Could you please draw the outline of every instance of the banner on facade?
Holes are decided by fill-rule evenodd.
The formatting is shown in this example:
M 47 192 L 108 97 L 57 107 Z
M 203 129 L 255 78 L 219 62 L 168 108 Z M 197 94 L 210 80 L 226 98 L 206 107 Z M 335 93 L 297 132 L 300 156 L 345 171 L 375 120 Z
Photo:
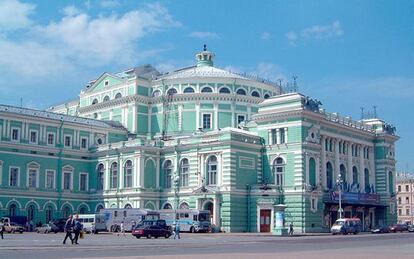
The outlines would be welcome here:
M 356 193 L 354 192 L 342 192 L 341 195 L 341 199 L 343 203 L 362 204 L 373 204 L 375 205 L 380 204 L 380 196 L 377 194 Z M 339 202 L 339 192 L 335 191 L 336 192 L 332 191 L 330 193 L 330 201 Z

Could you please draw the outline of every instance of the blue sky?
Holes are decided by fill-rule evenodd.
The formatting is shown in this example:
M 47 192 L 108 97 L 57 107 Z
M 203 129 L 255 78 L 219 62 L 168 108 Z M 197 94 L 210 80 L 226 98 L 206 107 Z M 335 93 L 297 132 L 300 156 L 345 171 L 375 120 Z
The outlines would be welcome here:
M 414 95 L 414 1 L 219 1 L 123 1 L 119 0 L 87 1 L 44 1 L 0 0 L 0 103 L 18 105 L 22 97 L 24 106 L 43 109 L 63 101 L 76 98 L 88 81 L 96 78 L 104 72 L 116 72 L 138 65 L 149 63 L 164 71 L 194 64 L 194 55 L 205 42 L 216 55 L 215 66 L 239 72 L 245 72 L 274 80 L 281 78 L 286 82 L 291 81 L 292 75 L 297 75 L 300 91 L 320 100 L 328 111 L 360 119 L 360 107 L 370 110 L 376 104 L 379 117 L 395 125 L 401 138 L 397 145 L 398 170 L 414 171 L 413 151 L 414 139 L 411 131 L 414 127 L 412 102 Z

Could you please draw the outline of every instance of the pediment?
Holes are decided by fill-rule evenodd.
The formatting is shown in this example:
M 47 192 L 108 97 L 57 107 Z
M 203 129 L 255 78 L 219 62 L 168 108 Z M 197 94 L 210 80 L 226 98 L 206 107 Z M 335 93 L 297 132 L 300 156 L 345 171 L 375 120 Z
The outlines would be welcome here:
M 193 193 L 196 194 L 215 194 L 218 190 L 216 188 L 208 186 L 202 186 L 200 187 L 199 187 L 193 190 Z
M 94 82 L 92 84 L 85 92 L 86 93 L 99 91 L 104 89 L 112 87 L 113 85 L 117 85 L 125 81 L 123 79 L 119 77 L 108 73 L 104 73 Z

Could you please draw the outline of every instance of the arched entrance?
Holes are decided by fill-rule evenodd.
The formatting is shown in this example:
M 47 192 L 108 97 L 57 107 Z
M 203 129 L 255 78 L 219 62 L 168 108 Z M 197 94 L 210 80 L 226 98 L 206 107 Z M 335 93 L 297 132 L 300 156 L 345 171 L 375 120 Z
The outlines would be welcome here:
M 11 204 L 9 207 L 9 216 L 16 216 L 17 214 L 17 205 L 15 204 Z
M 50 206 L 48 206 L 45 211 L 45 222 L 48 223 L 53 219 L 53 208 Z
M 210 221 L 213 225 L 214 211 L 214 205 L 212 201 L 210 200 L 209 200 L 205 202 L 203 206 L 203 210 L 208 210 L 210 213 Z

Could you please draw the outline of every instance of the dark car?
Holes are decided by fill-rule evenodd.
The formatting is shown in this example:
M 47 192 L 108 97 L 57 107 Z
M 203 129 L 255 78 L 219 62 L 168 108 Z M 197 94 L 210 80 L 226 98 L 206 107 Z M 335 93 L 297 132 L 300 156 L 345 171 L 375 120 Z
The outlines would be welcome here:
M 144 237 L 150 238 L 154 237 L 155 238 L 162 237 L 169 238 L 171 235 L 171 231 L 165 228 L 155 225 L 150 225 L 152 226 L 140 226 L 132 230 L 132 235 L 139 239 L 139 238 Z
M 375 234 L 380 233 L 388 233 L 390 232 L 390 228 L 387 226 L 380 226 L 376 228 L 373 228 L 371 231 L 371 233 Z
M 66 219 L 56 219 L 51 221 L 50 220 L 49 224 L 53 225 L 53 232 L 64 232 L 64 227 L 66 223 Z
M 394 224 L 389 227 L 390 232 L 395 232 L 393 233 L 399 232 L 408 231 L 408 226 L 404 224 Z
M 170 226 L 167 225 L 165 220 L 161 220 L 159 219 L 157 220 L 144 220 L 138 223 L 136 227 L 136 228 L 148 226 L 158 226 L 165 229 L 170 230 Z

